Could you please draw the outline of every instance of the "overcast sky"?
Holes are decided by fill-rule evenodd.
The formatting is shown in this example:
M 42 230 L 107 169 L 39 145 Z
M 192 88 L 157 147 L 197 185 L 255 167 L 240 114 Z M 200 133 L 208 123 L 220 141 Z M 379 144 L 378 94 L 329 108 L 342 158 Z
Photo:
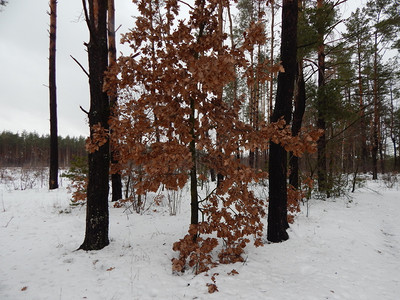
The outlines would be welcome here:
M 6 130 L 20 133 L 24 130 L 41 134 L 49 134 L 49 110 L 48 73 L 49 40 L 48 35 L 49 24 L 48 7 L 48 0 L 10 0 L 0 13 L 0 131 Z M 57 39 L 57 91 L 58 113 L 58 131 L 61 136 L 88 136 L 88 128 L 86 115 L 80 110 L 79 105 L 89 111 L 89 102 L 88 81 L 87 77 L 70 57 L 71 55 L 78 59 L 82 65 L 87 66 L 87 55 L 83 43 L 88 41 L 88 31 L 82 15 L 82 0 L 58 0 Z M 135 9 L 130 0 L 116 0 L 116 26 L 122 25 L 118 33 L 126 32 L 133 24 L 132 15 L 135 15 Z M 353 5 L 362 2 L 366 0 L 349 0 L 346 6 L 347 10 L 355 9 Z
M 33 131 L 43 134 L 49 134 L 49 108 L 48 69 L 49 44 L 48 31 L 49 27 L 48 0 L 10 0 L 0 13 L 0 131 L 6 130 L 14 132 Z M 57 37 L 57 91 L 58 113 L 58 131 L 60 136 L 69 136 L 88 135 L 88 126 L 85 114 L 79 109 L 80 105 L 89 111 L 89 102 L 88 81 L 87 77 L 70 57 L 71 55 L 78 59 L 82 65 L 87 66 L 87 54 L 83 43 L 88 41 L 88 31 L 82 15 L 82 0 L 58 0 Z M 131 0 L 116 0 L 116 6 L 117 14 L 116 25 L 123 24 L 119 32 L 127 31 L 133 24 L 132 17 L 135 13 Z

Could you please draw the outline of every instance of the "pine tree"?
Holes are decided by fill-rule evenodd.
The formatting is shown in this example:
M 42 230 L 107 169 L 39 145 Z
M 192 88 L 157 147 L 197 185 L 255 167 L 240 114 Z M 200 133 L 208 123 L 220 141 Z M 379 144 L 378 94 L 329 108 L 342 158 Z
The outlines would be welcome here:
M 116 62 L 116 54 L 115 31 L 115 9 L 114 0 L 108 0 L 108 12 L 107 16 L 108 32 L 108 50 L 109 68 L 111 69 Z M 112 194 L 112 201 L 117 201 L 122 199 L 122 187 L 121 172 L 111 172 Z M 115 114 L 115 108 L 117 104 L 117 90 L 108 90 L 107 93 L 109 94 L 110 102 L 110 111 L 111 115 Z M 112 165 L 118 164 L 118 159 L 117 161 L 118 153 L 113 144 L 110 144 L 111 150 L 110 148 L 111 161 Z M 111 130 L 110 134 L 113 134 Z
M 49 64 L 49 86 L 50 108 L 50 160 L 49 189 L 54 189 L 58 188 L 58 166 L 59 162 L 58 153 L 58 141 L 57 118 L 57 103 L 56 80 L 56 34 L 57 12 L 57 0 L 50 0 L 50 29 Z
M 79 248 L 85 250 L 98 250 L 103 248 L 109 244 L 108 234 L 109 214 L 108 210 L 109 174 L 109 167 L 110 155 L 109 157 L 108 123 L 110 115 L 109 110 L 109 98 L 103 88 L 104 75 L 108 67 L 107 24 L 107 0 L 90 0 L 83 2 L 86 21 L 89 30 L 90 40 L 87 45 L 89 65 L 90 105 L 90 110 L 88 114 L 90 130 L 90 137 L 87 146 L 89 153 L 88 159 L 89 167 L 87 197 L 86 228 L 84 243 Z
M 335 27 L 339 23 L 336 21 L 337 5 L 343 2 L 338 1 L 318 0 L 316 1 L 315 15 L 311 17 L 316 33 L 317 62 L 318 70 L 318 78 L 317 83 L 318 89 L 316 106 L 317 110 L 317 126 L 323 133 L 317 142 L 318 146 L 317 171 L 318 181 L 318 190 L 329 198 L 330 194 L 329 187 L 327 182 L 328 178 L 327 161 L 327 138 L 326 134 L 327 130 L 327 115 L 329 112 L 328 107 L 330 102 L 328 89 L 326 86 L 327 82 L 326 77 L 327 39 Z
M 295 82 L 294 99 L 294 105 L 292 129 L 292 135 L 297 136 L 300 132 L 306 107 L 306 85 L 304 77 L 304 57 L 312 51 L 312 47 L 313 41 L 310 43 L 309 39 L 313 39 L 309 24 L 307 24 L 304 11 L 305 9 L 305 5 L 304 1 L 299 1 L 299 10 L 297 31 L 298 33 L 297 69 Z M 289 154 L 289 182 L 290 186 L 297 190 L 300 188 L 299 175 L 299 158 L 291 152 Z
M 266 101 L 264 93 L 266 83 L 263 74 L 264 70 L 261 66 L 269 62 L 269 68 L 273 68 L 274 61 L 270 58 L 268 59 L 264 50 L 264 45 L 258 45 L 249 51 L 250 64 L 244 75 L 246 82 L 245 87 L 248 104 L 246 110 L 246 114 L 249 124 L 256 130 L 258 130 L 260 122 L 265 121 L 265 101 Z M 265 17 L 265 2 L 257 0 L 243 0 L 238 3 L 239 14 L 238 17 L 239 21 L 236 30 L 239 36 L 253 23 L 263 24 L 266 22 Z M 260 157 L 259 149 L 256 149 L 249 151 L 249 165 L 254 168 L 258 169 Z
M 326 95 L 324 94 L 325 78 L 325 35 L 326 25 L 325 21 L 327 18 L 326 9 L 324 9 L 325 0 L 317 0 L 316 21 L 317 38 L 318 70 L 318 93 L 317 104 L 318 110 L 317 127 L 324 132 L 318 140 L 318 158 L 317 162 L 318 180 L 318 187 L 320 192 L 327 192 L 326 179 L 327 174 L 326 155 L 326 125 L 325 116 L 326 112 L 324 108 L 326 101 L 327 103 Z
M 372 79 L 373 109 L 374 107 L 373 118 L 372 147 L 373 179 L 377 179 L 378 167 L 378 153 L 383 151 L 382 150 L 381 121 L 380 123 L 382 99 L 381 87 L 379 84 L 379 66 L 383 57 L 382 51 L 387 49 L 387 43 L 393 40 L 396 36 L 394 28 L 398 28 L 400 21 L 395 12 L 398 8 L 391 0 L 371 0 L 367 2 L 365 10 L 369 20 L 371 31 L 372 43 L 371 47 L 372 51 Z M 382 173 L 384 165 L 382 163 L 381 168 Z
M 364 72 L 365 66 L 363 62 L 367 59 L 369 53 L 368 48 L 369 34 L 368 22 L 365 17 L 365 13 L 362 13 L 360 9 L 357 9 L 350 17 L 346 24 L 347 31 L 344 35 L 345 39 L 351 44 L 353 44 L 353 48 L 355 61 L 354 61 L 357 77 L 358 88 L 357 93 L 359 100 L 360 134 L 360 139 L 359 141 L 361 150 L 360 157 L 362 171 L 365 173 L 367 169 L 367 164 L 369 155 L 367 145 L 367 130 L 366 107 L 365 87 Z

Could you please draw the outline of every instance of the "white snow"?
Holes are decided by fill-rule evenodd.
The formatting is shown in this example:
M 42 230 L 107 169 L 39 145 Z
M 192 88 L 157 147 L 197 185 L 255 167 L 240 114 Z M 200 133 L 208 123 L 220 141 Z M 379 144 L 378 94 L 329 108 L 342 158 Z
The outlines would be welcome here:
M 290 240 L 279 244 L 267 244 L 263 247 L 256 248 L 251 245 L 246 248 L 246 262 L 232 265 L 219 265 L 208 273 L 195 276 L 191 270 L 180 276 L 171 273 L 171 258 L 178 256 L 172 249 L 172 244 L 186 234 L 190 218 L 188 193 L 183 193 L 181 208 L 176 216 L 169 216 L 168 206 L 152 206 L 148 211 L 141 215 L 122 208 L 115 208 L 110 205 L 110 245 L 102 250 L 89 252 L 75 251 L 83 241 L 85 226 L 85 207 L 70 207 L 70 196 L 64 187 L 53 191 L 38 187 L 24 190 L 12 190 L 5 184 L 0 185 L 0 300 L 35 299 L 108 299 L 283 299 L 400 299 L 400 192 L 398 182 L 390 189 L 382 182 L 369 182 L 355 193 L 351 202 L 346 198 L 324 201 L 311 199 L 308 218 L 305 207 L 289 230 Z M 219 292 L 209 294 L 206 286 L 214 272 Z M 234 269 L 240 273 L 236 275 L 227 275 Z

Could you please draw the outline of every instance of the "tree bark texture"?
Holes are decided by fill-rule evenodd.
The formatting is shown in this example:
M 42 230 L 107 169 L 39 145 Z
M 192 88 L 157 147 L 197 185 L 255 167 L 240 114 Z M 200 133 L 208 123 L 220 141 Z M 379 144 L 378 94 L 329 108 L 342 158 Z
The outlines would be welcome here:
M 300 131 L 305 110 L 306 100 L 306 95 L 305 82 L 303 74 L 303 64 L 302 60 L 299 60 L 297 68 L 298 74 L 296 80 L 296 87 L 297 87 L 294 99 L 295 109 L 293 114 L 292 133 L 293 136 L 297 136 Z M 299 187 L 299 164 L 298 166 L 299 158 L 295 156 L 290 151 L 290 156 L 289 163 L 290 167 L 289 184 L 293 186 L 297 190 Z
M 324 91 L 325 83 L 325 56 L 324 33 L 323 22 L 324 21 L 320 20 L 316 23 L 321 25 L 317 28 L 318 38 L 318 84 L 318 95 L 317 104 L 318 112 L 317 125 L 318 129 L 323 130 L 323 134 L 320 137 L 317 142 L 317 152 L 318 156 L 317 161 L 318 187 L 320 192 L 326 192 L 327 169 L 326 154 L 326 123 L 325 118 L 326 96 Z M 324 5 L 324 0 L 317 0 L 317 19 L 323 18 L 322 10 Z
M 275 10 L 274 6 L 275 4 L 273 1 L 271 4 L 271 29 L 270 27 L 271 32 L 271 36 L 270 55 L 270 60 L 271 64 L 270 65 L 272 69 L 274 62 L 274 36 L 275 16 Z M 273 84 L 274 74 L 271 74 L 272 77 L 269 83 L 269 100 L 268 113 L 270 119 L 272 117 L 273 99 Z
M 108 0 L 108 50 L 109 66 L 111 67 L 116 61 L 116 53 L 115 30 L 115 9 L 114 0 Z M 117 201 L 122 199 L 122 184 L 121 175 L 118 171 L 117 173 L 111 173 L 112 193 L 112 201 Z M 110 110 L 111 116 L 115 116 L 114 108 L 115 108 L 117 104 L 117 91 L 109 91 L 109 96 L 111 112 Z M 113 145 L 110 145 L 111 157 L 111 164 L 117 164 L 118 160 L 116 158 L 118 154 L 117 151 Z M 114 134 L 111 130 L 110 135 Z
M 374 53 L 373 76 L 373 96 L 374 112 L 373 121 L 372 152 L 373 174 L 373 179 L 376 180 L 378 171 L 378 159 L 379 137 L 378 127 L 379 125 L 379 111 L 378 104 L 379 106 L 378 91 L 378 74 L 377 68 L 378 60 L 377 55 L 378 57 L 377 51 L 378 53 L 377 46 L 378 42 L 377 41 L 378 37 L 377 36 L 377 32 L 375 32 L 374 37 Z
M 196 155 L 197 151 L 196 150 L 196 146 L 195 123 L 195 101 L 192 97 L 190 100 L 190 106 L 191 110 L 190 121 L 191 127 L 190 131 L 192 138 L 190 142 L 189 148 L 191 155 L 192 163 L 192 167 L 190 171 L 190 180 L 191 202 L 191 225 L 198 225 L 199 209 L 198 195 L 197 186 L 197 174 Z M 192 236 L 194 243 L 197 239 L 198 235 L 197 233 Z
M 359 99 L 360 120 L 361 138 L 361 159 L 362 169 L 363 173 L 366 173 L 367 168 L 368 152 L 367 148 L 366 127 L 365 113 L 364 96 L 362 76 L 362 70 L 361 63 L 362 65 L 361 50 L 361 43 L 358 39 L 357 46 L 357 53 L 358 65 L 357 63 L 358 71 L 358 77 Z
M 292 100 L 296 70 L 297 40 L 298 0 L 283 0 L 282 17 L 281 50 L 281 59 L 285 72 L 280 72 L 278 76 L 278 82 L 277 93 L 274 111 L 271 118 L 271 122 L 277 122 L 282 116 L 289 125 L 291 117 Z M 287 153 L 283 146 L 270 142 L 269 165 L 269 199 L 268 216 L 267 239 L 271 242 L 281 242 L 289 238 L 286 229 L 289 227 L 287 219 L 287 184 L 286 180 L 287 168 Z
M 109 108 L 109 99 L 107 93 L 103 91 L 103 85 L 104 73 L 108 68 L 107 25 L 106 21 L 107 13 L 107 0 L 88 0 L 88 10 L 86 10 L 86 0 L 83 0 L 85 10 L 86 20 L 90 34 L 90 40 L 87 46 L 89 63 L 90 107 L 89 115 L 90 137 L 93 138 L 93 126 L 100 124 L 104 129 L 108 130 Z M 110 159 L 109 150 L 109 141 L 107 140 L 98 150 L 89 153 L 89 171 L 87 197 L 86 231 L 84 242 L 79 248 L 85 250 L 97 250 L 101 249 L 109 244 L 108 234 L 109 220 L 108 201 L 109 185 L 108 181 L 109 177 L 109 163 Z
M 50 35 L 49 58 L 49 86 L 50 108 L 50 152 L 49 185 L 49 189 L 54 189 L 58 188 L 58 170 L 59 166 L 58 157 L 58 149 L 57 106 L 56 78 L 56 31 L 57 9 L 57 0 L 50 0 Z

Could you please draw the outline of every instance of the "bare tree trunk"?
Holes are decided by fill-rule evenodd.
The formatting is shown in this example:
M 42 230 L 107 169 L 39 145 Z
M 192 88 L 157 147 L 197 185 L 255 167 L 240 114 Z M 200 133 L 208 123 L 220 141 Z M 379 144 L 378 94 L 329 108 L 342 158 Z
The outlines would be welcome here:
M 384 174 L 385 174 L 386 170 L 385 169 L 385 162 L 384 160 L 386 152 L 385 153 L 384 147 L 384 143 L 382 141 L 381 135 L 379 135 L 379 153 L 381 169 L 381 173 Z
M 199 204 L 197 186 L 197 161 L 196 157 L 197 153 L 196 146 L 196 134 L 195 130 L 196 124 L 196 115 L 195 100 L 191 96 L 190 101 L 190 108 L 191 112 L 189 117 L 189 121 L 191 126 L 190 131 L 191 136 L 191 140 L 189 146 L 189 150 L 191 154 L 192 166 L 190 172 L 190 176 L 191 206 L 191 225 L 198 226 L 199 208 Z M 198 40 L 203 36 L 205 25 L 205 23 L 200 23 L 199 28 Z M 195 233 L 192 237 L 193 241 L 196 242 L 199 233 Z M 201 9 L 203 9 L 206 1 L 201 1 L 200 5 Z M 195 58 L 198 59 L 200 53 L 194 53 Z
M 115 11 L 114 0 L 108 0 L 108 49 L 109 67 L 116 63 L 116 53 L 115 30 Z M 118 171 L 117 173 L 111 173 L 112 191 L 112 201 L 117 201 L 122 199 L 122 188 L 121 175 Z M 117 98 L 117 91 L 116 90 L 112 91 L 108 91 L 110 96 L 109 101 L 110 99 L 111 116 L 116 116 L 115 107 L 116 109 L 118 99 Z M 116 158 L 118 155 L 118 151 L 116 148 L 117 145 L 111 145 L 111 164 L 116 164 L 119 162 Z M 110 135 L 114 134 L 111 130 Z
M 317 29 L 318 35 L 318 97 L 317 102 L 318 112 L 317 125 L 318 129 L 323 130 L 323 134 L 320 137 L 317 142 L 317 149 L 318 155 L 317 162 L 318 184 L 318 188 L 320 192 L 327 193 L 327 188 L 326 183 L 327 177 L 326 148 L 326 136 L 325 132 L 326 128 L 325 115 L 325 100 L 326 102 L 324 89 L 325 85 L 325 56 L 324 33 L 323 23 L 321 19 L 318 23 L 321 24 Z M 321 11 L 324 4 L 324 0 L 317 0 L 317 19 L 322 17 Z
M 359 105 L 360 113 L 361 147 L 361 157 L 362 169 L 363 173 L 366 173 L 368 153 L 367 149 L 366 136 L 365 110 L 363 90 L 363 86 L 361 68 L 361 42 L 358 42 L 357 47 L 358 47 L 357 51 L 358 57 L 358 75 L 359 97 Z
M 372 151 L 373 173 L 373 179 L 375 180 L 377 179 L 378 167 L 377 168 L 378 160 L 379 137 L 378 128 L 379 124 L 378 93 L 378 80 L 377 67 L 378 69 L 377 62 L 377 32 L 375 32 L 374 39 L 375 42 L 374 47 L 374 58 L 373 75 L 373 99 L 374 109 L 373 124 Z
M 56 31 L 57 9 L 57 0 L 50 0 L 50 35 L 49 58 L 49 85 L 50 107 L 50 160 L 49 189 L 54 189 L 58 188 L 58 170 L 59 166 L 58 155 L 58 144 L 57 111 L 57 103 L 56 80 Z
M 190 176 L 191 206 L 191 225 L 198 225 L 199 207 L 198 197 L 197 184 L 197 177 L 196 154 L 196 147 L 195 124 L 195 101 L 192 97 L 190 100 L 190 106 L 191 110 L 190 119 L 192 140 L 190 142 L 189 148 L 191 155 L 192 163 L 192 167 L 190 171 Z M 197 234 L 193 234 L 193 241 L 196 241 L 197 237 Z
M 256 79 L 254 77 L 254 52 L 255 51 L 251 50 L 250 57 L 250 62 L 252 70 L 251 75 L 253 77 L 249 86 L 248 85 L 250 98 L 249 101 L 249 121 L 251 127 L 254 128 L 255 120 L 255 83 Z M 252 148 L 249 152 L 249 165 L 252 169 L 253 168 L 255 167 L 254 162 L 255 164 L 255 154 Z
M 106 130 L 109 128 L 108 122 L 110 114 L 109 109 L 109 99 L 107 93 L 103 91 L 104 72 L 108 69 L 107 21 L 107 0 L 88 0 L 88 6 L 86 0 L 82 0 L 84 9 L 86 20 L 90 34 L 90 40 L 87 45 L 89 65 L 90 107 L 89 115 L 90 138 L 94 140 L 94 125 L 99 125 Z M 109 165 L 110 161 L 109 144 L 108 138 L 105 143 L 100 146 L 98 150 L 89 153 L 89 168 L 87 198 L 86 227 L 85 238 L 83 243 L 79 248 L 85 250 L 98 250 L 103 248 L 109 244 L 108 234 L 109 218 L 108 204 L 109 182 Z
M 390 86 L 390 137 L 393 144 L 394 156 L 394 166 L 393 170 L 396 171 L 397 171 L 397 163 L 398 165 L 397 158 L 397 148 L 395 135 L 394 130 L 395 124 L 394 119 L 395 121 L 394 110 L 395 112 L 393 97 L 393 83 L 391 79 Z
M 229 21 L 229 25 L 231 46 L 233 49 L 235 46 L 233 30 L 233 22 L 230 8 L 230 4 L 228 2 L 227 8 L 227 12 Z M 233 83 L 233 95 L 235 101 L 237 99 L 238 91 L 238 81 L 236 77 Z
M 275 17 L 275 13 L 274 4 L 275 6 L 274 0 L 271 4 L 271 34 L 270 63 L 271 68 L 274 64 L 274 29 L 275 23 L 274 21 Z M 272 77 L 269 83 L 269 109 L 268 114 L 269 112 L 269 118 L 271 118 L 272 114 L 273 107 L 272 102 L 273 104 L 273 74 L 271 74 Z
M 297 41 L 298 0 L 283 0 L 282 17 L 281 50 L 281 59 L 285 72 L 280 72 L 278 76 L 278 84 L 276 100 L 274 111 L 270 122 L 276 122 L 283 116 L 288 125 L 291 119 L 292 97 L 293 97 L 294 83 L 296 71 Z M 287 219 L 287 184 L 286 180 L 287 170 L 287 151 L 281 146 L 270 141 L 269 166 L 269 197 L 268 216 L 267 239 L 271 242 L 281 242 L 290 238 L 285 230 L 289 227 Z
M 298 73 L 296 84 L 297 86 L 294 103 L 295 103 L 295 109 L 293 114 L 292 135 L 297 136 L 300 131 L 302 123 L 303 117 L 305 111 L 306 95 L 305 83 L 303 73 L 303 61 L 299 60 L 297 69 Z M 290 167 L 289 184 L 293 186 L 295 189 L 299 189 L 299 172 L 298 157 L 294 156 L 292 152 L 290 152 L 290 156 L 289 163 Z

